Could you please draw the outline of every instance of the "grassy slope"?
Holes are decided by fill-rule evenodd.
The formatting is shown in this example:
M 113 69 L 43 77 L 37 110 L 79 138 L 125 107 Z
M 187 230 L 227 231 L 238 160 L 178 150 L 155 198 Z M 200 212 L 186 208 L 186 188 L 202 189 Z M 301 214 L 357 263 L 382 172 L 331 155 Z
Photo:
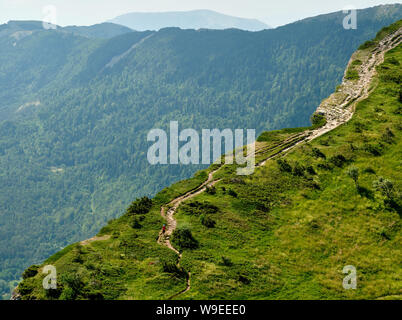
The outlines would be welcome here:
M 314 299 L 401 298 L 401 238 L 400 207 L 389 208 L 384 201 L 384 197 L 373 189 L 372 182 L 381 176 L 392 180 L 397 189 L 401 190 L 401 145 L 402 127 L 400 90 L 402 45 L 387 54 L 385 63 L 378 69 L 377 87 L 368 99 L 358 104 L 355 116 L 349 123 L 310 143 L 302 146 L 285 156 L 293 169 L 297 163 L 312 166 L 317 174 L 313 176 L 305 171 L 302 176 L 281 172 L 276 161 L 270 161 L 248 178 L 233 176 L 233 166 L 220 171 L 219 178 L 224 178 L 217 186 L 217 195 L 203 193 L 190 201 L 209 202 L 219 208 L 219 212 L 210 215 L 216 222 L 215 228 L 209 229 L 200 224 L 200 217 L 181 207 L 176 216 L 180 227 L 188 226 L 201 246 L 194 250 L 184 250 L 181 266 L 192 273 L 191 290 L 178 298 L 184 299 Z M 75 244 L 58 253 L 43 264 L 54 264 L 58 269 L 59 288 L 63 290 L 60 298 L 100 298 L 99 292 L 105 299 L 164 299 L 185 288 L 185 279 L 179 275 L 162 272 L 162 261 L 176 261 L 173 252 L 156 244 L 156 237 L 163 221 L 159 213 L 160 205 L 193 188 L 206 179 L 206 172 L 202 172 L 193 179 L 174 185 L 158 194 L 154 200 L 154 206 L 141 223 L 142 229 L 133 229 L 127 215 L 110 223 L 99 234 L 112 234 L 111 239 L 92 243 L 84 247 Z M 24 299 L 47 298 L 41 284 L 44 275 L 40 273 L 24 280 L 19 287 Z M 346 291 L 342 287 L 342 268 L 347 265 L 357 266 L 358 289 Z M 295 134 L 293 130 L 285 130 L 280 133 L 264 135 L 267 146 Z M 347 173 L 350 166 L 360 168 L 359 190 Z M 347 161 L 338 167 L 332 163 L 331 156 L 343 154 Z M 326 155 L 326 159 L 313 157 L 312 148 L 318 148 Z M 383 136 L 388 127 L 396 136 L 386 142 Z M 78 283 L 77 296 L 70 292 L 74 283 Z M 380 156 L 371 154 L 372 147 L 379 148 Z M 223 264 L 222 256 L 228 258 L 233 264 Z M 237 192 L 237 198 L 229 195 L 229 188 Z M 70 279 L 79 274 L 75 282 Z
M 104 299 L 163 299 L 181 290 L 184 285 L 184 280 L 180 277 L 161 272 L 161 262 L 166 261 L 176 261 L 176 255 L 166 248 L 158 245 L 156 241 L 159 229 L 164 222 L 160 214 L 160 206 L 174 198 L 200 185 L 207 178 L 208 170 L 198 172 L 192 179 L 179 182 L 163 190 L 153 199 L 154 205 L 141 224 L 143 228 L 137 229 L 131 228 L 131 218 L 126 215 L 118 219 L 112 220 L 102 229 L 98 235 L 111 234 L 110 240 L 93 242 L 89 245 L 83 246 L 78 243 L 69 246 L 47 259 L 41 267 L 48 264 L 56 265 L 61 292 L 67 286 L 64 277 L 70 277 L 76 274 L 84 286 L 79 286 L 80 294 L 78 296 L 62 293 L 60 299 L 75 299 L 95 297 L 101 292 Z M 42 287 L 42 281 L 45 276 L 40 268 L 37 276 L 25 279 L 19 286 L 19 290 L 23 295 L 23 299 L 49 299 Z
M 182 264 L 193 273 L 192 289 L 181 298 L 280 299 L 317 299 L 401 297 L 401 246 L 400 199 L 398 208 L 385 207 L 383 196 L 373 190 L 372 183 L 380 176 L 391 179 L 397 188 L 401 191 L 402 125 L 398 83 L 387 80 L 391 74 L 400 84 L 402 57 L 402 47 L 400 46 L 387 54 L 385 63 L 379 68 L 378 86 L 368 99 L 359 104 L 354 118 L 347 124 L 287 155 L 286 159 L 294 169 L 296 163 L 311 165 L 318 174 L 313 176 L 305 172 L 303 177 L 281 172 L 275 160 L 268 162 L 266 166 L 242 181 L 229 178 L 218 185 L 216 195 L 203 194 L 193 201 L 207 201 L 219 207 L 221 211 L 212 218 L 218 223 L 214 229 L 207 229 L 200 224 L 198 217 L 186 214 L 183 209 L 177 216 L 180 225 L 190 226 L 193 234 L 200 244 L 200 249 L 184 252 Z M 342 288 L 342 268 L 347 265 L 355 265 L 358 273 L 358 290 L 347 291 Z M 360 170 L 359 191 L 347 172 L 352 165 Z M 339 167 L 335 166 L 330 159 L 340 153 L 348 160 Z M 312 148 L 319 148 L 326 156 L 327 160 L 314 158 Z M 387 143 L 383 136 L 388 127 L 396 136 Z M 367 151 L 369 145 L 379 147 L 381 155 L 376 156 Z M 222 191 L 221 187 L 234 190 L 238 195 L 237 199 Z M 222 255 L 233 261 L 233 266 L 223 266 Z M 315 185 L 321 186 L 318 191 Z
M 349 56 L 362 40 L 370 38 L 377 29 L 402 15 L 402 5 L 366 9 L 359 12 L 359 30 L 343 30 L 341 22 L 344 17 L 341 12 L 309 19 L 273 30 L 253 34 L 234 30 L 203 32 L 169 29 L 151 37 L 129 55 L 125 61 L 110 70 L 100 71 L 115 56 L 125 52 L 145 34 L 127 34 L 105 41 L 84 39 L 59 31 L 43 31 L 22 39 L 14 48 L 12 36 L 1 37 L 1 103 L 8 113 L 26 103 L 40 100 L 40 107 L 26 107 L 0 126 L 0 167 L 5 169 L 0 174 L 0 293 L 10 293 L 7 283 L 19 277 L 23 269 L 30 264 L 40 262 L 66 245 L 94 235 L 110 219 L 121 215 L 130 200 L 139 195 L 152 195 L 180 178 L 186 178 L 197 169 L 192 166 L 150 166 L 146 158 L 146 133 L 152 128 L 167 128 L 170 120 L 180 120 L 181 128 L 253 128 L 257 130 L 304 124 L 321 98 L 327 96 L 340 78 Z

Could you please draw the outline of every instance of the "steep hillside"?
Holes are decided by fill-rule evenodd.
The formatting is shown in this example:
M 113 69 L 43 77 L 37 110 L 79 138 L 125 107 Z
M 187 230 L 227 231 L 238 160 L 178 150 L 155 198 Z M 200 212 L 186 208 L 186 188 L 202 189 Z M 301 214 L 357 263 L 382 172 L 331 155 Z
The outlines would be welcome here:
M 343 81 L 334 94 L 322 102 L 315 116 L 324 115 L 326 119 L 309 128 L 287 129 L 263 133 L 256 143 L 257 168 L 253 175 L 246 177 L 236 176 L 236 165 L 215 165 L 196 174 L 194 178 L 177 183 L 157 194 L 152 200 L 145 198 L 135 201 L 121 218 L 112 221 L 94 238 L 69 246 L 47 260 L 40 266 L 33 266 L 26 270 L 18 291 L 23 299 L 335 299 L 401 299 L 400 263 L 401 259 L 402 172 L 400 160 L 402 153 L 402 90 L 402 20 L 379 32 L 375 40 L 364 43 L 350 61 Z M 57 290 L 45 291 L 42 287 L 42 269 L 47 263 L 57 266 L 59 285 Z M 342 288 L 343 268 L 351 264 L 357 268 L 357 290 L 346 290 Z M 168 223 L 167 234 L 157 234 L 166 218 Z
M 61 30 L 43 30 L 38 22 L 20 22 L 0 26 L 0 270 L 1 288 L 7 288 L 10 282 L 19 279 L 21 273 L 28 265 L 39 262 L 71 243 L 94 236 L 111 218 L 119 217 L 132 200 L 143 195 L 151 196 L 172 183 L 191 176 L 203 166 L 150 166 L 146 157 L 148 146 L 146 136 L 151 128 L 167 128 L 171 120 L 178 120 L 181 129 L 189 127 L 199 130 L 205 128 L 255 128 L 258 134 L 268 130 L 310 125 L 309 118 L 323 98 L 327 97 L 341 80 L 350 56 L 361 43 L 375 36 L 378 30 L 402 17 L 402 5 L 376 7 L 358 11 L 359 25 L 358 30 L 344 30 L 342 24 L 345 14 L 338 13 L 312 18 L 272 30 L 249 32 L 238 30 L 181 30 L 177 28 L 162 29 L 158 32 L 130 32 L 108 39 L 94 39 Z

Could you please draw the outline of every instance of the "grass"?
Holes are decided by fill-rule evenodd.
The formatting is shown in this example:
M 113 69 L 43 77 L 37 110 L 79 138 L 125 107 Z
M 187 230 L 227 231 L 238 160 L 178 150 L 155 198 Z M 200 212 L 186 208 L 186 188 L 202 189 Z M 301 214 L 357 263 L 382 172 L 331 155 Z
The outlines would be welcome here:
M 366 42 L 359 47 L 359 50 L 363 50 L 370 49 L 374 48 L 380 41 L 384 39 L 387 35 L 396 31 L 402 26 L 402 20 L 400 20 L 389 26 L 385 27 L 377 33 L 375 39 L 366 41 Z
M 345 78 L 349 80 L 359 80 L 359 74 L 357 70 L 351 68 L 347 70 L 346 76 Z
M 280 171 L 275 161 L 269 161 L 264 168 L 257 169 L 255 174 L 244 179 L 242 183 L 232 181 L 230 174 L 220 183 L 216 185 L 217 195 L 203 194 L 192 200 L 209 202 L 219 207 L 219 213 L 212 216 L 217 225 L 212 229 L 205 228 L 195 216 L 189 216 L 180 209 L 176 216 L 180 224 L 191 228 L 193 236 L 199 241 L 200 249 L 184 251 L 182 265 L 192 272 L 192 289 L 181 299 L 372 299 L 388 297 L 401 298 L 398 282 L 401 233 L 400 210 L 387 207 L 384 197 L 373 189 L 372 185 L 378 176 L 389 177 L 401 191 L 401 117 L 393 112 L 398 106 L 398 83 L 384 76 L 386 72 L 401 72 L 395 60 L 402 63 L 402 48 L 400 46 L 387 54 L 386 62 L 379 68 L 380 80 L 373 94 L 366 100 L 358 104 L 355 116 L 349 123 L 310 143 L 302 146 L 285 157 L 294 169 L 297 163 L 311 165 L 318 174 L 312 175 L 306 173 L 302 178 Z M 359 288 L 350 292 L 342 288 L 342 268 L 350 264 L 357 267 Z M 375 145 L 381 144 L 388 127 L 395 135 L 393 142 L 382 144 L 383 154 L 375 155 L 365 149 L 365 145 L 369 142 Z M 261 135 L 259 141 L 275 143 L 289 137 L 282 130 Z M 347 172 L 351 165 L 359 169 L 359 190 Z M 326 155 L 326 159 L 313 156 L 313 148 L 319 149 Z M 221 264 L 222 255 L 234 263 L 229 267 Z M 365 123 L 365 128 L 359 133 L 355 129 L 359 122 Z M 231 188 L 239 195 L 235 199 L 227 193 Z M 244 273 L 249 280 L 246 284 L 240 280 Z M 328 169 L 320 169 L 319 164 L 328 163 Z M 338 161 L 344 155 L 344 163 Z M 379 114 L 378 105 L 383 110 Z
M 296 148 L 284 157 L 292 169 L 289 173 L 281 171 L 276 160 L 269 161 L 251 176 L 239 177 L 234 174 L 236 166 L 224 166 L 215 176 L 221 180 L 217 185 L 215 193 L 202 193 L 179 208 L 176 214 L 179 228 L 189 230 L 199 245 L 192 248 L 184 248 L 180 266 L 191 273 L 191 290 L 176 298 L 181 299 L 401 299 L 400 275 L 401 247 L 401 201 L 400 197 L 402 177 L 402 123 L 399 97 L 402 56 L 402 45 L 387 53 L 384 64 L 378 68 L 379 75 L 370 97 L 357 105 L 355 115 L 350 122 L 311 142 Z M 109 223 L 101 234 L 111 234 L 111 239 L 93 242 L 86 246 L 72 245 L 47 260 L 41 267 L 38 274 L 23 281 L 19 287 L 24 299 L 44 299 L 49 298 L 42 286 L 42 269 L 45 264 L 54 264 L 57 268 L 60 287 L 55 296 L 66 299 L 165 299 L 185 288 L 186 279 L 180 271 L 166 272 L 166 265 L 175 265 L 178 256 L 166 248 L 157 244 L 156 239 L 163 222 L 159 206 L 199 186 L 216 165 L 190 179 L 180 182 L 160 192 L 153 200 L 153 206 L 140 223 L 140 229 L 132 229 L 132 217 L 125 215 Z M 258 140 L 259 159 L 268 158 L 289 143 L 296 141 L 305 128 L 281 130 L 263 134 Z M 373 188 L 373 182 L 380 176 L 393 181 L 396 190 L 395 205 L 391 208 L 385 196 Z M 357 290 L 344 290 L 342 286 L 343 267 L 347 265 L 354 265 L 357 269 Z M 201 222 L 200 214 L 215 221 L 214 227 L 207 227 Z M 357 183 L 349 176 L 350 167 L 359 171 Z M 369 151 L 379 149 L 379 155 Z M 375 149 L 367 148 L 368 143 Z

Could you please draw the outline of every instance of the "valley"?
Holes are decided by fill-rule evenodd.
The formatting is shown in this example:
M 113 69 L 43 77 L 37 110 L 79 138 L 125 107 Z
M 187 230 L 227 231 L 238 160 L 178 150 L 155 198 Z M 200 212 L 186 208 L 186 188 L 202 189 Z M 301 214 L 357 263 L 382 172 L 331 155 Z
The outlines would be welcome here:
M 133 199 L 145 196 L 153 198 L 163 189 L 204 169 L 207 165 L 183 165 L 153 166 L 147 161 L 147 133 L 155 127 L 167 131 L 171 121 L 179 121 L 179 128 L 192 128 L 200 132 L 202 128 L 250 128 L 256 130 L 256 134 L 274 141 L 258 149 L 261 162 L 268 153 L 273 155 L 305 139 L 302 129 L 293 129 L 286 133 L 263 133 L 270 130 L 310 125 L 310 117 L 322 100 L 330 95 L 341 80 L 351 55 L 362 43 L 374 37 L 377 31 L 402 17 L 402 5 L 388 5 L 359 10 L 359 29 L 346 31 L 341 24 L 345 14 L 339 12 L 310 18 L 277 28 L 255 32 L 232 29 L 226 30 L 182 30 L 178 28 L 165 28 L 158 31 L 135 32 L 125 27 L 107 23 L 86 27 L 60 27 L 54 30 L 44 30 L 41 21 L 12 21 L 0 26 L 0 290 L 7 298 L 25 268 L 33 264 L 39 264 L 47 257 L 95 235 L 107 224 L 122 215 Z M 208 178 L 201 173 L 196 179 L 183 183 L 183 193 L 198 186 Z M 181 282 L 174 291 L 162 294 L 168 296 L 184 289 Z M 161 206 L 180 196 L 174 191 Z M 157 215 L 162 223 L 159 206 Z M 223 177 L 224 169 L 216 174 Z
M 401 255 L 401 150 L 401 68 L 402 58 L 401 35 L 402 27 L 400 20 L 389 27 L 382 29 L 373 40 L 365 43 L 352 56 L 344 75 L 344 80 L 334 93 L 319 106 L 312 126 L 307 128 L 292 128 L 262 133 L 255 144 L 257 168 L 253 176 L 236 176 L 238 165 L 214 165 L 196 174 L 192 179 L 184 180 L 164 189 L 151 199 L 143 198 L 136 200 L 120 218 L 110 221 L 91 242 L 69 246 L 46 260 L 43 264 L 30 267 L 17 291 L 25 299 L 194 299 L 400 299 L 399 263 Z M 60 287 L 53 292 L 45 292 L 41 287 L 41 268 L 47 264 L 55 265 L 61 275 Z M 358 289 L 349 291 L 342 288 L 342 268 L 347 265 L 357 266 Z M 161 225 L 167 221 L 166 234 L 155 237 Z
M 371 83 L 376 72 L 376 67 L 383 63 L 385 54 L 402 43 L 402 27 L 388 35 L 383 39 L 369 52 L 359 52 L 353 55 L 348 65 L 347 70 L 353 66 L 358 57 L 363 59 L 363 61 L 359 60 L 358 80 L 349 80 L 346 73 L 342 84 L 338 87 L 337 92 L 322 103 L 315 112 L 322 115 L 326 118 L 326 123 L 320 127 L 310 131 L 306 130 L 302 135 L 304 139 L 300 139 L 295 143 L 288 146 L 285 140 L 279 147 L 286 145 L 282 150 L 259 163 L 258 166 L 261 167 L 274 158 L 283 156 L 283 155 L 306 141 L 311 141 L 323 135 L 348 122 L 352 117 L 357 104 L 368 97 L 371 89 Z M 166 207 L 162 206 L 161 213 L 162 217 L 167 220 L 167 229 L 165 233 L 161 232 L 159 235 L 158 242 L 163 244 L 178 255 L 180 261 L 182 254 L 175 248 L 171 244 L 170 239 L 177 226 L 177 222 L 173 216 L 181 204 L 214 187 L 221 180 L 214 180 L 214 176 L 220 168 L 208 174 L 208 179 L 196 189 L 171 201 Z M 187 285 L 185 290 L 181 291 L 170 298 L 175 298 L 181 294 L 185 293 L 191 289 L 191 273 L 187 273 Z M 335 104 L 336 98 L 333 96 L 342 96 L 342 102 L 338 105 Z M 259 146 L 259 155 L 264 147 Z M 180 268 L 179 262 L 177 267 Z

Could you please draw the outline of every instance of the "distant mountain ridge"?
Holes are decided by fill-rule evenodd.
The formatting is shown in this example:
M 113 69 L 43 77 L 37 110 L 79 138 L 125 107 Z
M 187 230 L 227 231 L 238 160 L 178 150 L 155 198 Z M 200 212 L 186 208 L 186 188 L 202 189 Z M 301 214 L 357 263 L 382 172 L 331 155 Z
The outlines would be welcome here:
M 401 300 L 400 279 L 400 244 L 402 240 L 402 173 L 400 166 L 402 143 L 402 93 L 400 85 L 402 76 L 402 19 L 378 32 L 375 38 L 362 44 L 350 59 L 342 82 L 331 96 L 322 103 L 314 115 L 313 126 L 306 128 L 290 128 L 262 133 L 255 145 L 256 172 L 246 177 L 237 175 L 238 164 L 213 165 L 192 177 L 162 190 L 152 199 L 144 197 L 133 202 L 120 218 L 109 221 L 95 237 L 69 245 L 46 260 L 25 270 L 22 281 L 13 293 L 12 300 L 165 300 L 247 300 Z M 57 289 L 43 290 L 43 269 L 50 264 L 57 269 Z M 358 286 L 349 291 L 344 273 L 346 269 L 358 271 Z M 167 228 L 161 230 L 163 222 Z
M 103 23 L 97 24 L 90 26 L 65 26 L 67 27 L 55 26 L 58 31 L 60 31 L 89 38 L 102 39 L 106 39 L 115 37 L 126 33 L 133 32 L 133 30 L 127 27 L 117 24 L 107 22 Z M 27 31 L 31 32 L 36 31 L 44 31 L 44 26 L 42 21 L 17 21 L 11 20 L 6 24 L 0 25 L 0 37 L 11 34 L 15 32 Z
M 358 10 L 359 25 L 357 30 L 343 30 L 342 22 L 345 15 L 339 12 L 260 32 L 249 32 L 235 29 L 225 30 L 182 30 L 178 28 L 168 28 L 155 32 L 129 32 L 106 40 L 94 37 L 105 33 L 101 30 L 115 25 L 98 25 L 91 38 L 63 29 L 43 30 L 40 22 L 21 21 L 0 25 L 0 296 L 6 293 L 25 267 L 38 262 L 70 243 L 91 237 L 110 219 L 119 216 L 134 198 L 145 195 L 151 196 L 175 181 L 189 177 L 200 168 L 195 166 L 151 166 L 146 159 L 147 133 L 153 128 L 167 128 L 170 120 L 179 120 L 181 128 L 255 128 L 258 134 L 266 130 L 308 125 L 311 114 L 323 99 L 331 93 L 342 77 L 350 56 L 361 43 L 372 38 L 378 30 L 402 17 L 402 4 Z M 87 27 L 79 28 L 78 33 L 87 32 Z
M 122 15 L 108 21 L 114 23 L 126 26 L 134 30 L 140 31 L 153 30 L 159 30 L 168 27 L 179 27 L 183 29 L 224 29 L 235 28 L 250 31 L 260 31 L 266 29 L 270 29 L 271 27 L 264 23 L 256 19 L 250 19 L 231 16 L 208 10 L 192 10 L 194 11 L 172 12 L 135 12 Z

